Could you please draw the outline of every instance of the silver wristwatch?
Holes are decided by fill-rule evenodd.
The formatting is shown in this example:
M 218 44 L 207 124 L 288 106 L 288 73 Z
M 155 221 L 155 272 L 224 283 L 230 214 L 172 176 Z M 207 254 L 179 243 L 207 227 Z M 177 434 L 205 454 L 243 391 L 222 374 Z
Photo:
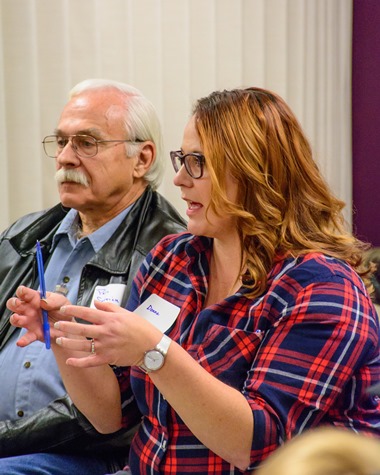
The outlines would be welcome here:
M 143 362 L 140 367 L 145 373 L 149 373 L 157 370 L 161 368 L 164 364 L 166 355 L 168 351 L 170 344 L 172 340 L 168 336 L 164 334 L 162 338 L 158 344 L 152 349 L 147 351 L 144 355 Z

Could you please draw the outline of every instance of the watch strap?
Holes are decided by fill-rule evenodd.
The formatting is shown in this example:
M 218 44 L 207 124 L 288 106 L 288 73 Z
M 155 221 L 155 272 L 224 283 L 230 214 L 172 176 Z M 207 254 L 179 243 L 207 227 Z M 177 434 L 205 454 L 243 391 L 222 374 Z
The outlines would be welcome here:
M 146 352 L 145 352 L 143 361 L 139 366 L 145 373 L 149 373 L 153 371 L 155 371 L 159 369 L 164 365 L 165 359 L 166 356 L 170 345 L 172 341 L 166 334 L 163 334 L 162 338 L 161 339 L 153 349 Z M 164 360 L 163 359 L 163 364 L 158 368 L 155 370 L 147 368 L 144 363 L 145 355 L 150 351 L 156 351 L 160 352 L 163 356 Z

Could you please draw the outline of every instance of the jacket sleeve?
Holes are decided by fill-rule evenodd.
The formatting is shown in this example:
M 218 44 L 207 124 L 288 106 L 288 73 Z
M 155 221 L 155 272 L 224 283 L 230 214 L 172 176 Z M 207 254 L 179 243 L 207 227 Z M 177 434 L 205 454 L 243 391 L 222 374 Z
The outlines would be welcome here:
M 84 416 L 76 408 L 67 395 L 62 398 L 55 400 L 46 407 L 38 411 L 29 417 L 14 421 L 0 421 L 0 457 L 5 457 L 40 452 L 68 453 L 81 455 L 99 453 L 103 455 L 108 455 L 112 458 L 119 457 L 121 466 L 125 463 L 128 456 L 129 446 L 137 427 L 137 423 L 133 429 L 127 430 L 123 429 L 111 434 L 99 434 Z

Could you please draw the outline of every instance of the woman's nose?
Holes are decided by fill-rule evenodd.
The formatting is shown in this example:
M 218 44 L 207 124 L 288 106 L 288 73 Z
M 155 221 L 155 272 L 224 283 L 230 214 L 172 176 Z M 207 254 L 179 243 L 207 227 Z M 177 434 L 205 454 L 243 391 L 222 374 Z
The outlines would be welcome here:
M 192 185 L 192 178 L 188 173 L 184 165 L 182 165 L 176 173 L 173 179 L 173 184 L 176 186 L 186 186 L 188 187 Z

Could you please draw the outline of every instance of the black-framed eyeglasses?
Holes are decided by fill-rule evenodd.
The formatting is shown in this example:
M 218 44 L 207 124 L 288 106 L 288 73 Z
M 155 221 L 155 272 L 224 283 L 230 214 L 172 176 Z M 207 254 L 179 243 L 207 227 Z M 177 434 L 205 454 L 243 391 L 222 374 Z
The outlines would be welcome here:
M 180 150 L 178 151 L 171 151 L 170 154 L 171 160 L 175 171 L 178 172 L 183 165 L 184 165 L 187 172 L 192 178 L 197 179 L 202 177 L 203 175 L 205 161 L 205 157 L 202 154 L 195 152 L 187 154 L 183 154 Z
M 48 157 L 55 158 L 61 153 L 68 143 L 70 143 L 76 155 L 81 158 L 90 158 L 96 156 L 98 152 L 98 143 L 105 143 L 142 142 L 139 140 L 126 140 L 122 139 L 114 140 L 99 140 L 89 135 L 78 134 L 76 135 L 63 136 L 55 135 L 50 135 L 45 137 L 42 142 L 45 153 Z

